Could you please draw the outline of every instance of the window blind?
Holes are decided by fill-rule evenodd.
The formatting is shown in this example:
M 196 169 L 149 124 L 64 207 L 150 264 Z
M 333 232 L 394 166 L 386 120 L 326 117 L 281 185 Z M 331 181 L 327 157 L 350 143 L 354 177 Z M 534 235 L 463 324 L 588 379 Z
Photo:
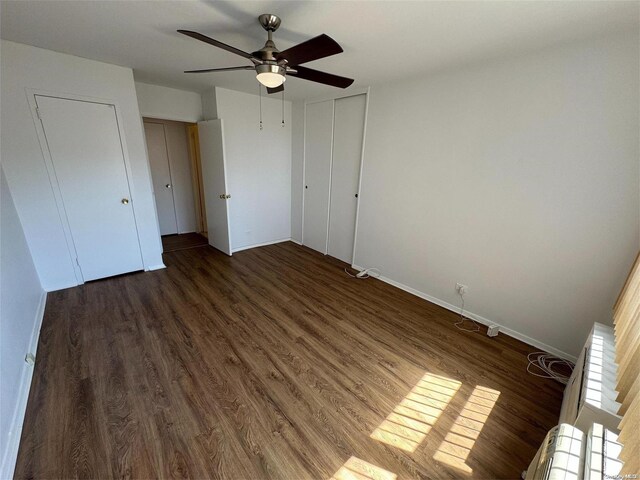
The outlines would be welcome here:
M 616 351 L 616 361 L 618 365 L 617 386 L 618 395 L 617 400 L 621 405 L 619 412 L 621 417 L 619 441 L 624 445 L 619 459 L 625 463 L 620 475 L 640 474 L 640 259 L 639 254 L 614 307 L 614 320 Z

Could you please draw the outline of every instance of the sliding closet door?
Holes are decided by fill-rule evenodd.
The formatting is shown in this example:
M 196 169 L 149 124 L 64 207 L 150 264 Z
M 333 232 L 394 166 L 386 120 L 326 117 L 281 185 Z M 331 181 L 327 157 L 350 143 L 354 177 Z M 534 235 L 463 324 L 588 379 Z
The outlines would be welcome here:
M 331 178 L 331 162 L 333 135 L 333 100 L 306 105 L 305 126 L 305 179 L 304 202 L 303 244 L 322 253 L 327 253 L 327 240 L 330 182 Z
M 337 99 L 335 105 L 333 147 L 333 158 L 331 172 L 328 254 L 345 262 L 352 264 L 359 181 L 364 127 L 366 96 L 362 95 Z
M 163 124 L 144 122 L 144 127 L 149 158 L 150 167 L 152 175 L 156 207 L 161 235 L 178 234 L 177 220 L 169 161 L 165 128 Z
M 196 231 L 196 208 L 194 200 L 194 187 L 186 123 L 154 119 L 144 119 L 144 125 L 147 147 L 153 182 L 155 199 L 161 235 L 179 234 Z
M 189 149 L 189 141 L 187 133 L 187 124 L 180 122 L 164 121 L 165 132 L 170 169 L 172 186 L 177 224 L 177 230 L 179 234 L 196 231 L 196 209 L 194 199 L 194 184 L 192 179 L 191 164 Z

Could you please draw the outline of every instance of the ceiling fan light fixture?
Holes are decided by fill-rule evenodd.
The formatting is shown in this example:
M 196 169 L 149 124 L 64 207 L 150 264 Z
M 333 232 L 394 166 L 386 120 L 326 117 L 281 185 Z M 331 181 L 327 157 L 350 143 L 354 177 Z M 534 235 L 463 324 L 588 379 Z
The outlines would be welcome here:
M 286 81 L 285 68 L 278 65 L 264 64 L 256 66 L 256 71 L 257 73 L 256 77 L 259 82 L 266 87 L 271 88 L 279 87 Z
M 348 88 L 355 80 L 304 67 L 302 64 L 344 52 L 338 43 L 326 34 L 319 35 L 282 51 L 277 48 L 273 40 L 273 34 L 280 26 L 281 20 L 278 16 L 270 14 L 259 15 L 259 23 L 267 32 L 267 40 L 262 48 L 252 53 L 244 51 L 197 32 L 189 30 L 178 30 L 179 33 L 247 59 L 251 61 L 253 65 L 192 70 L 185 71 L 185 73 L 204 73 L 245 70 L 255 70 L 259 84 L 267 87 L 267 93 L 272 94 L 284 91 L 284 84 L 287 76 L 293 76 L 300 79 L 340 88 Z

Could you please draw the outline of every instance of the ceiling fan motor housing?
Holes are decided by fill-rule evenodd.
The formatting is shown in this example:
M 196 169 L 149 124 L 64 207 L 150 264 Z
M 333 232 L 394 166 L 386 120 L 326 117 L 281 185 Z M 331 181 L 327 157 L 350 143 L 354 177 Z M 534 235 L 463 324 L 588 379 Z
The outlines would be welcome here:
M 271 14 L 263 14 L 258 17 L 260 23 L 265 30 L 269 32 L 273 32 L 277 30 L 281 24 L 281 20 L 278 16 Z
M 255 68 L 257 74 L 264 73 L 272 73 L 276 74 L 285 75 L 286 69 L 282 66 L 275 64 L 270 64 L 264 63 L 266 64 L 256 65 Z

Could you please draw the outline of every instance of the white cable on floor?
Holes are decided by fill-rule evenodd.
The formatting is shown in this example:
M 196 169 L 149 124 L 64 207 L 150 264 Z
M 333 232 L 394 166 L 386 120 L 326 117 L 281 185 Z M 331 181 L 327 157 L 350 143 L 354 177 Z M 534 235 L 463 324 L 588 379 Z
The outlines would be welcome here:
M 351 274 L 346 267 L 344 270 L 347 275 L 353 278 L 361 279 L 374 278 L 378 278 L 382 275 L 378 268 L 367 268 L 362 270 L 355 275 Z
M 464 308 L 465 304 L 464 295 L 458 292 L 462 300 L 462 304 L 460 312 L 460 320 L 454 324 L 459 330 L 467 332 L 475 332 L 480 331 L 480 327 L 478 323 L 474 320 L 464 316 Z M 474 328 L 469 329 L 462 327 L 466 319 L 472 322 L 474 326 Z
M 545 352 L 533 352 L 528 355 L 528 359 L 529 363 L 527 367 L 527 372 L 537 377 L 553 379 L 563 384 L 567 384 L 569 377 L 553 370 L 553 365 L 563 365 L 569 368 L 573 372 L 574 364 L 569 361 L 547 353 Z

